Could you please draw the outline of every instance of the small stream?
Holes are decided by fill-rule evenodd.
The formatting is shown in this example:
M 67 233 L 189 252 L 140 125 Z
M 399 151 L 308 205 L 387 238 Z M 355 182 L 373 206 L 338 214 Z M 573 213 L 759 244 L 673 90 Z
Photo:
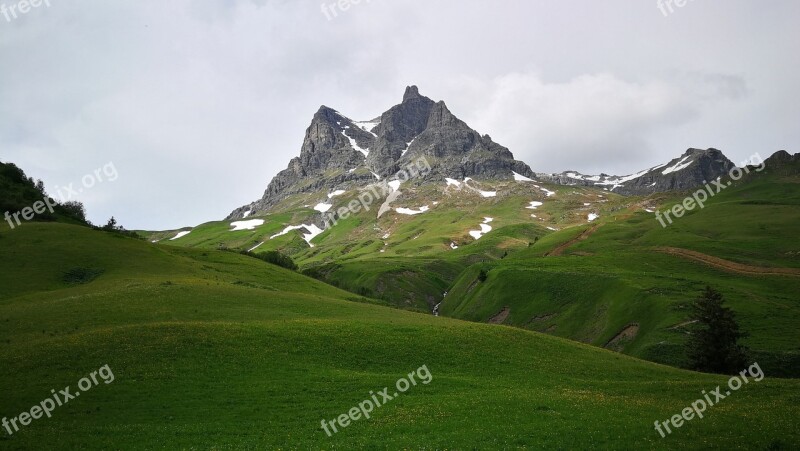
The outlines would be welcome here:
M 438 317 L 439 315 L 439 309 L 443 301 L 434 306 L 432 311 L 433 315 Z M 448 293 L 449 292 L 445 292 L 442 297 L 446 297 Z

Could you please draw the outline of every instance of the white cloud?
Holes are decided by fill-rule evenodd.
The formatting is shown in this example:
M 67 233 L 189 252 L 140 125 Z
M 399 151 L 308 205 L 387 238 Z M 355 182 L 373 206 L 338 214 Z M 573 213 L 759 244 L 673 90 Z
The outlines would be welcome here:
M 482 132 L 489 132 L 494 140 L 510 148 L 516 157 L 529 163 L 535 171 L 551 172 L 572 169 L 591 172 L 634 170 L 652 164 L 656 153 L 668 151 L 660 157 L 671 159 L 684 149 L 663 149 L 652 142 L 653 133 L 663 130 L 675 131 L 679 126 L 696 120 L 720 102 L 744 96 L 747 91 L 743 81 L 737 77 L 710 76 L 706 77 L 686 76 L 668 81 L 630 82 L 608 73 L 582 75 L 562 83 L 547 83 L 537 73 L 513 73 L 490 79 L 462 79 L 454 82 L 455 98 L 484 99 L 486 104 L 467 113 L 468 122 Z

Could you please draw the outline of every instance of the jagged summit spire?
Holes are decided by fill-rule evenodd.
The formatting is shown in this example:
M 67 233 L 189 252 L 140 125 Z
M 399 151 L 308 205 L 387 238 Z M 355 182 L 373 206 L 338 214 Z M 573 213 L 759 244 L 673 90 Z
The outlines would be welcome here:
M 405 91 L 403 99 L 403 102 L 421 97 L 418 87 L 414 85 L 410 86 L 408 86 Z

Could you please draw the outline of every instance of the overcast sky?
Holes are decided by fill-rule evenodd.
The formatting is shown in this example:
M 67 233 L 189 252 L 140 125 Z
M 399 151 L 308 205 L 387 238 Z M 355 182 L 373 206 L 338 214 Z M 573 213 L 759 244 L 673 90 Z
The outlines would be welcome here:
M 511 0 L 499 2 L 464 0 L 364 0 L 345 11 L 333 6 L 323 13 L 320 0 L 54 0 L 21 14 L 15 0 L 0 0 L 9 15 L 0 14 L 0 161 L 17 163 L 32 177 L 44 179 L 52 196 L 56 186 L 81 186 L 82 177 L 111 162 L 119 177 L 99 184 L 79 194 L 93 222 L 102 223 L 113 214 L 127 229 L 171 229 L 221 219 L 235 208 L 259 198 L 272 177 L 298 155 L 306 127 L 322 103 L 356 120 L 373 118 L 401 100 L 405 86 L 416 83 L 427 97 L 446 101 L 452 111 L 478 131 L 489 134 L 540 173 L 574 169 L 586 173 L 626 174 L 668 161 L 690 147 L 718 147 L 737 163 L 758 152 L 765 157 L 780 148 L 800 153 L 800 2 L 793 0 L 751 1 L 694 0 L 664 15 L 654 0 Z

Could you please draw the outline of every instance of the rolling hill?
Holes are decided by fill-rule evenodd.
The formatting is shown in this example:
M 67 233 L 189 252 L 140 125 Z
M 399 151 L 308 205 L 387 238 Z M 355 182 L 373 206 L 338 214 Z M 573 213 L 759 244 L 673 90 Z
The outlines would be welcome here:
M 698 419 L 662 439 L 652 424 L 667 419 L 728 378 L 682 371 L 559 338 L 515 328 L 474 323 L 389 308 L 303 276 L 233 252 L 156 245 L 117 234 L 61 223 L 31 223 L 14 230 L 0 229 L 0 321 L 0 355 L 6 369 L 0 373 L 2 417 L 14 417 L 49 396 L 51 389 L 74 385 L 91 371 L 108 364 L 114 375 L 112 384 L 103 383 L 12 435 L 0 434 L 0 448 L 13 449 L 70 448 L 438 448 L 638 448 L 663 449 L 707 447 L 792 448 L 800 442 L 795 423 L 800 389 L 797 380 L 767 379 L 749 384 Z M 431 383 L 416 386 L 329 438 L 320 425 L 323 419 L 331 420 L 423 365 L 430 370 Z

